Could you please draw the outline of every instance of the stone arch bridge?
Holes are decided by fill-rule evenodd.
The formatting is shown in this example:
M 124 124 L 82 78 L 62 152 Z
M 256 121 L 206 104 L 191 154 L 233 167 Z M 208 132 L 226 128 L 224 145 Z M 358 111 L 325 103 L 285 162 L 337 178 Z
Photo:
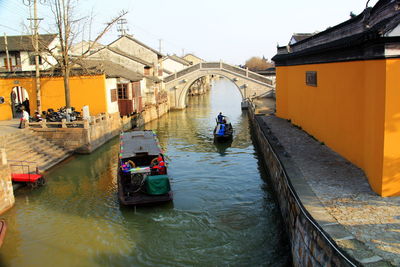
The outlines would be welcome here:
M 215 75 L 224 77 L 232 81 L 236 86 L 242 97 L 242 103 L 246 102 L 250 99 L 267 93 L 274 90 L 274 86 L 272 80 L 249 70 L 238 67 L 221 62 L 202 62 L 182 70 L 164 78 L 165 88 L 169 94 L 170 106 L 171 109 L 184 109 L 186 106 L 186 99 L 190 86 L 197 80 L 202 77 Z

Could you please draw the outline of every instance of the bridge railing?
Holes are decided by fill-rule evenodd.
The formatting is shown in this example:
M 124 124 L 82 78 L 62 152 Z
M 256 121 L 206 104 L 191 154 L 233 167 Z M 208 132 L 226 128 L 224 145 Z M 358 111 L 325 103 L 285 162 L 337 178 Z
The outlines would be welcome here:
M 244 76 L 246 76 L 246 69 L 245 69 L 238 67 L 233 66 L 225 63 L 222 63 L 222 68 L 238 74 Z
M 168 82 L 181 77 L 187 74 L 197 70 L 200 69 L 200 64 L 197 64 L 182 70 L 164 78 L 164 82 Z
M 201 63 L 202 68 L 218 68 L 219 70 L 220 66 L 220 63 L 216 62 L 209 62 L 205 63 Z
M 272 86 L 273 85 L 272 80 L 266 77 L 248 70 L 249 69 L 245 69 L 228 64 L 220 62 L 205 62 L 203 63 L 199 63 L 190 67 L 175 73 L 171 75 L 164 78 L 164 82 L 169 82 L 173 80 L 181 77 L 187 74 L 200 69 L 219 69 L 224 70 L 235 73 L 241 76 L 244 76 L 249 78 Z

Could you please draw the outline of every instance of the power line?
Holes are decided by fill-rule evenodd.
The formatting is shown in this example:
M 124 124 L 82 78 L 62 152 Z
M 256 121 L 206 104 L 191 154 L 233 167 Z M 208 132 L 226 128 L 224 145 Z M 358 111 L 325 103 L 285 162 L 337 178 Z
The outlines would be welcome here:
M 3 27 L 11 30 L 16 32 L 20 33 L 20 30 L 18 30 L 14 28 L 10 27 L 6 25 L 0 24 L 0 27 Z
M 148 31 L 148 30 L 136 24 L 134 25 L 133 25 L 135 29 L 138 29 L 148 35 L 155 40 L 157 40 L 157 42 L 160 38 L 160 35 L 157 35 Z M 178 48 L 178 50 L 182 51 L 183 47 L 185 47 L 185 46 L 177 44 L 176 43 L 171 41 L 167 39 L 162 38 L 163 42 L 164 42 L 173 46 L 177 48 Z M 178 54 L 177 52 L 176 54 Z

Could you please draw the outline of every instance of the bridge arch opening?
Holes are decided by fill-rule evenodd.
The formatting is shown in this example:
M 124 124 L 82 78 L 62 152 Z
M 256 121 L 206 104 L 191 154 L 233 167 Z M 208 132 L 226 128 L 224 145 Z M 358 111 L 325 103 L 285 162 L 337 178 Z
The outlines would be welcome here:
M 218 73 L 210 74 L 212 73 L 205 75 L 200 75 L 192 79 L 184 81 L 185 82 L 185 86 L 184 86 L 178 99 L 178 105 L 182 107 L 187 107 L 189 94 L 190 95 L 195 95 L 196 93 L 193 94 L 193 89 L 191 89 L 193 85 L 197 85 L 195 84 L 200 80 L 209 78 L 209 80 L 211 87 L 212 90 L 212 83 L 220 79 L 226 80 L 227 81 L 231 84 L 232 84 L 234 88 L 236 88 L 239 93 L 242 100 L 244 99 L 243 90 L 242 86 L 240 86 L 232 79 L 226 75 Z

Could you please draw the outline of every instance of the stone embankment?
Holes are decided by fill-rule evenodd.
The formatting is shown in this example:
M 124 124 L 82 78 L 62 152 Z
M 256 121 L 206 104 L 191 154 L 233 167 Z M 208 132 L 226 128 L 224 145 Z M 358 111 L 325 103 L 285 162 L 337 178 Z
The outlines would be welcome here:
M 0 207 L 0 214 L 1 214 L 13 206 L 15 200 L 14 197 L 12 184 L 11 179 L 11 175 L 10 168 L 7 162 L 7 158 L 6 156 L 5 149 L 1 149 L 0 152 Z
M 296 266 L 323 266 L 327 265 L 338 266 L 400 266 L 400 197 L 384 198 L 378 196 L 370 189 L 364 172 L 317 140 L 289 122 L 271 115 L 250 115 L 262 156 L 269 169 L 272 181 L 291 242 L 292 248 L 293 261 Z
M 89 120 L 70 122 L 51 122 L 29 123 L 29 129 L 39 138 L 43 138 L 50 141 L 58 146 L 63 148 L 67 151 L 81 153 L 90 153 L 121 132 L 121 122 L 119 114 L 115 113 L 116 114 L 102 114 L 98 116 L 94 116 Z M 129 118 L 127 121 L 130 122 Z

